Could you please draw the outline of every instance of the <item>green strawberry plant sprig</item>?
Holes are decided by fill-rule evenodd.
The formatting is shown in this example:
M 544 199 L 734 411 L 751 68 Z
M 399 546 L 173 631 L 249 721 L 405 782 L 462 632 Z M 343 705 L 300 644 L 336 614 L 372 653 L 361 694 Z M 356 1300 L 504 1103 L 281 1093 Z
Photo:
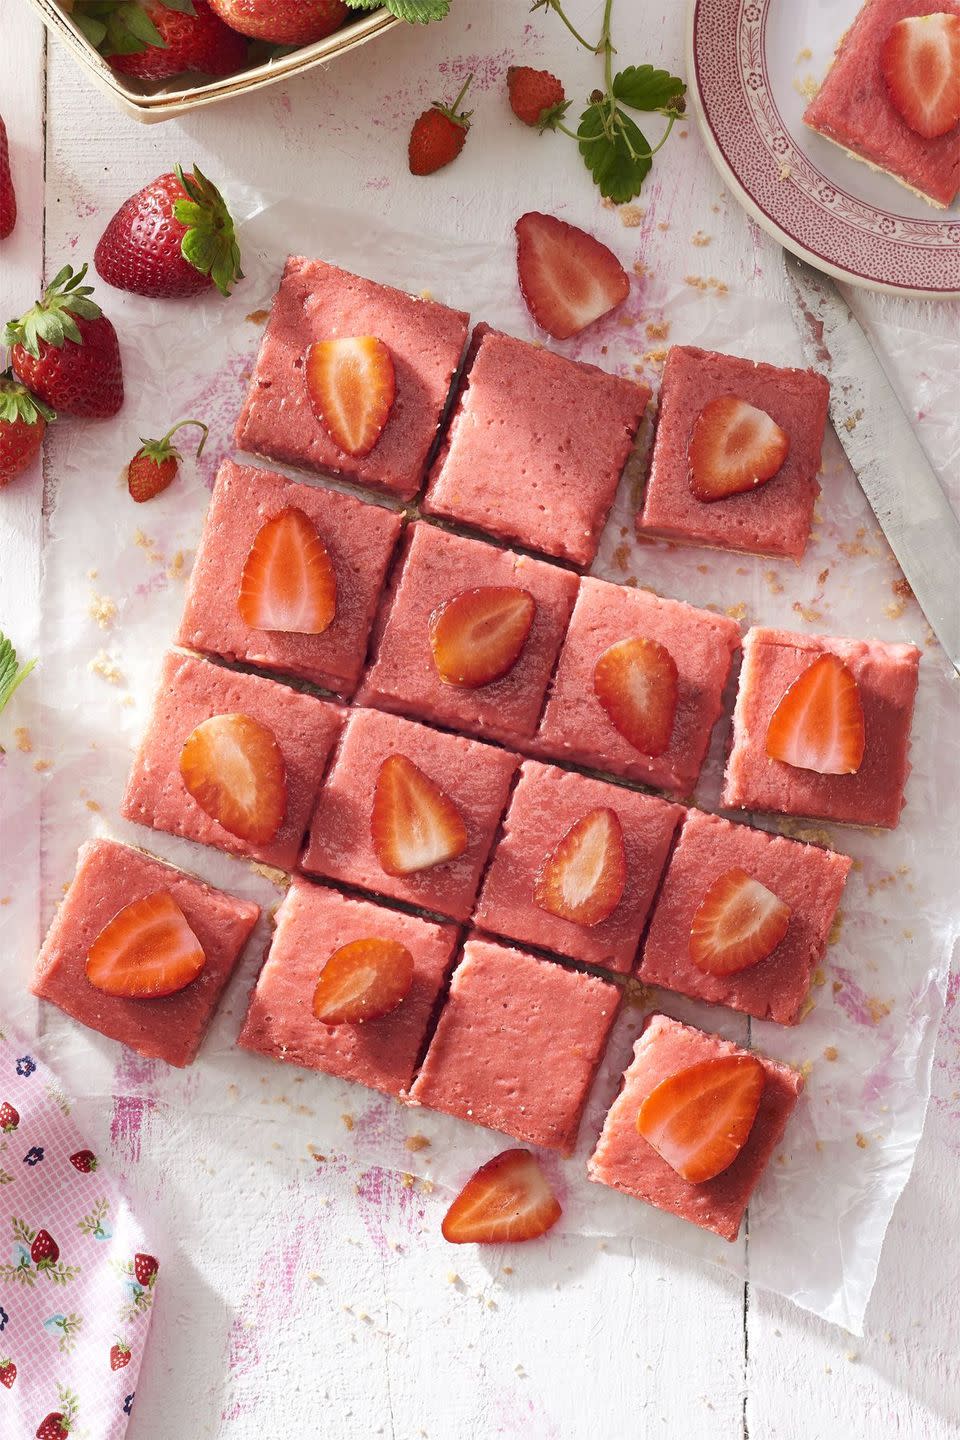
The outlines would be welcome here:
M 616 52 L 611 39 L 612 0 L 605 0 L 599 42 L 591 44 L 570 21 L 562 7 L 562 0 L 534 0 L 532 12 L 542 9 L 555 13 L 580 45 L 604 59 L 604 88 L 593 90 L 575 133 L 558 117 L 549 126 L 575 139 L 584 162 L 604 198 L 623 204 L 638 195 L 652 167 L 654 155 L 663 147 L 677 119 L 684 115 L 686 86 L 681 79 L 651 65 L 630 66 L 614 73 L 613 58 Z M 630 111 L 662 115 L 668 122 L 658 142 L 652 146 L 631 115 Z

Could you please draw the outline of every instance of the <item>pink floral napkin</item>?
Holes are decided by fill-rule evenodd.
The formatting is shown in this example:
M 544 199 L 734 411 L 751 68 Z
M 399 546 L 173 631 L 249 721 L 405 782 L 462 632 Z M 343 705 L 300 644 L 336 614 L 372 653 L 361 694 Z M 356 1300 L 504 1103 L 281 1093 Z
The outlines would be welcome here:
M 121 1192 L 77 1132 L 70 1116 L 71 1106 L 52 1073 L 23 1044 L 0 1033 L 0 1435 L 11 1440 L 119 1440 L 126 1430 L 152 1310 L 159 1266 Z

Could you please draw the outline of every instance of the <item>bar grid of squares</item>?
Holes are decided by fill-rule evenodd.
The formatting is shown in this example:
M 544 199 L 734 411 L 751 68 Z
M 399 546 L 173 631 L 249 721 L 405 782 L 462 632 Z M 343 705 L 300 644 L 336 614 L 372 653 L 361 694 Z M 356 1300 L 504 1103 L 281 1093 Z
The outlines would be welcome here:
M 225 460 L 216 481 L 179 631 L 164 661 L 159 695 L 120 808 L 127 818 L 294 873 L 238 1044 L 482 1124 L 522 1140 L 569 1154 L 628 976 L 784 1024 L 798 1023 L 850 866 L 848 858 L 686 807 L 700 774 L 741 638 L 736 622 L 712 611 L 578 574 L 591 560 L 649 395 L 644 387 L 477 326 L 444 424 L 466 337 L 467 316 L 312 261 L 288 262 L 236 433 L 245 448 L 410 500 L 429 473 L 424 511 L 459 528 L 414 518 L 354 494 Z M 308 340 L 366 329 L 389 335 L 399 361 L 399 432 L 370 464 L 336 465 L 303 393 L 302 354 Z M 186 740 L 208 721 L 248 716 L 275 738 L 284 782 L 283 821 L 269 838 L 241 838 L 214 819 L 185 780 L 181 759 Z M 712 879 L 741 864 L 789 903 L 790 921 L 779 949 L 748 972 L 718 977 L 691 964 L 681 941 Z M 322 543 L 333 617 L 323 630 L 251 625 L 236 597 L 250 591 L 250 557 L 266 535 L 277 545 L 290 516 L 301 517 Z M 416 964 L 411 994 L 395 1012 L 365 1026 L 320 1026 L 310 1008 L 322 956 L 373 933 L 408 946 Z M 439 670 L 433 625 L 439 612 L 464 591 L 528 596 L 532 619 L 509 666 L 479 687 L 452 683 Z M 655 756 L 630 743 L 593 682 L 600 656 L 641 636 L 673 657 L 677 690 L 670 742 Z M 438 863 L 411 865 L 385 803 L 399 758 L 403 783 L 456 817 L 457 848 Z M 600 835 L 607 903 L 603 915 L 587 915 L 567 885 L 564 856 Z M 45 945 L 35 989 L 69 1011 L 81 957 L 59 938 Z M 116 1019 L 99 1024 L 73 1005 L 77 1017 L 138 1047 L 137 1027 Z M 516 483 L 518 456 L 541 464 L 524 486 Z M 82 909 L 90 856 L 74 880 L 74 904 Z M 291 558 L 280 548 L 266 556 L 275 580 Z M 189 1063 L 215 1008 L 216 993 L 197 1025 Z M 903 705 L 902 746 L 908 743 L 912 690 Z M 124 856 L 110 854 L 109 865 L 119 889 Z

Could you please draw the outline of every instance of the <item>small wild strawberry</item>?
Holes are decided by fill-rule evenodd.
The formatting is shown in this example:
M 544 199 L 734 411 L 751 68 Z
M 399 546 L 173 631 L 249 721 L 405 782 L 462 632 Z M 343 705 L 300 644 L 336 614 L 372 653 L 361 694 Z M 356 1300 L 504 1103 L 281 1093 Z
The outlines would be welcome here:
M 141 438 L 141 447 L 129 463 L 127 470 L 127 480 L 129 492 L 133 500 L 140 503 L 150 500 L 167 488 L 176 476 L 182 455 L 171 442 L 173 436 L 182 426 L 197 425 L 203 433 L 196 451 L 196 458 L 200 459 L 208 434 L 208 427 L 196 419 L 186 419 L 175 424 L 161 439 Z
M 459 107 L 473 78 L 471 73 L 451 106 L 436 102 L 419 116 L 412 127 L 408 149 L 409 168 L 412 174 L 423 176 L 433 173 L 452 162 L 463 148 L 470 125 L 472 111 L 460 112 Z
M 556 128 L 569 107 L 562 83 L 550 72 L 525 66 L 510 66 L 507 73 L 507 80 L 509 101 L 514 114 L 524 123 L 541 131 Z

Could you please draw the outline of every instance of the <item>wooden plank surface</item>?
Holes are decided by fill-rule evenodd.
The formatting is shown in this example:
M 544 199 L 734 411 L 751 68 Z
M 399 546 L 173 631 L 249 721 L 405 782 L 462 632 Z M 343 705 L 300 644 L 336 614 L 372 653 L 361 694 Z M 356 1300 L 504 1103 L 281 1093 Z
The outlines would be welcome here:
M 354 1188 L 321 1183 L 308 1205 L 292 1197 L 288 1214 L 261 1215 L 254 1235 L 244 1229 L 230 1141 L 210 1127 L 209 1150 L 196 1160 L 204 1181 L 199 1214 L 188 1191 L 165 1196 L 157 1161 L 117 1140 L 117 1156 L 175 1241 L 188 1234 L 196 1248 L 162 1296 L 130 1434 L 133 1440 L 291 1438 L 310 1414 L 319 1436 L 446 1440 L 499 1435 L 545 1440 L 620 1440 L 659 1435 L 683 1440 L 887 1440 L 943 1440 L 960 1434 L 960 1185 L 960 1020 L 954 992 L 935 1067 L 935 1097 L 912 1180 L 891 1228 L 864 1342 L 718 1272 L 629 1243 L 567 1238 L 519 1252 L 452 1253 L 437 1246 L 423 1198 L 386 1174 Z M 638 225 L 625 231 L 617 211 L 601 211 L 571 146 L 551 136 L 521 151 L 504 100 L 505 67 L 516 59 L 560 70 L 573 94 L 589 89 L 594 62 L 577 53 L 554 18 L 499 0 L 460 0 L 444 28 L 403 31 L 284 86 L 180 121 L 146 129 L 118 113 L 44 34 L 24 0 L 5 0 L 0 15 L 0 107 L 11 130 L 22 212 L 19 230 L 0 255 L 0 292 L 9 314 L 24 308 L 38 287 L 44 253 L 47 279 L 65 259 L 90 258 L 77 245 L 137 186 L 179 160 L 272 194 L 306 193 L 412 229 L 450 231 L 478 240 L 505 233 L 523 209 L 553 210 L 643 254 L 646 264 L 773 296 L 780 287 L 776 247 L 730 201 L 703 152 L 691 121 L 670 144 L 644 196 Z M 42 544 L 41 485 L 38 477 L 11 490 L 0 507 L 0 623 L 29 654 L 39 645 L 39 585 Z M 425 184 L 406 173 L 404 147 L 410 118 L 437 96 L 453 94 L 467 69 L 475 70 L 475 129 L 458 164 Z M 680 65 L 683 6 L 623 0 L 615 11 L 622 61 Z M 880 328 L 892 323 L 949 332 L 947 308 L 865 297 L 857 303 Z M 39 828 L 24 840 L 24 886 L 13 900 L 19 945 L 35 948 Z M 232 1268 L 216 1268 L 202 1250 L 204 1227 L 230 1225 L 239 1216 Z M 600 6 L 585 0 L 568 7 L 587 30 L 596 27 Z M 25 687 L 13 718 L 32 725 L 38 692 Z M 310 1289 L 310 1327 L 297 1323 L 297 1296 Z M 56 499 L 57 474 L 49 471 L 48 500 Z M 908 397 L 913 377 L 898 376 Z

